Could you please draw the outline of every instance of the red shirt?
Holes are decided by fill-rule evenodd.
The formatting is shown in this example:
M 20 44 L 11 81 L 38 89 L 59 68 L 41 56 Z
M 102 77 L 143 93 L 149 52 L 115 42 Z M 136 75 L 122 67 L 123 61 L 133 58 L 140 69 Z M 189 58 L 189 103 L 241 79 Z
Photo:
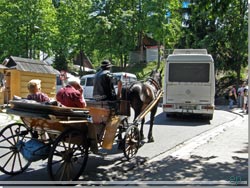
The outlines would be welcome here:
M 57 94 L 56 97 L 57 101 L 58 101 L 63 105 L 69 107 L 75 107 L 84 108 L 86 105 L 86 103 L 82 96 L 82 93 L 78 90 L 77 90 L 72 86 L 68 85 L 65 87 L 60 89 Z
M 48 96 L 45 94 L 40 92 L 36 92 L 38 93 L 30 94 L 27 96 L 27 99 L 32 100 L 34 100 L 38 102 L 42 102 L 49 101 L 50 100 Z

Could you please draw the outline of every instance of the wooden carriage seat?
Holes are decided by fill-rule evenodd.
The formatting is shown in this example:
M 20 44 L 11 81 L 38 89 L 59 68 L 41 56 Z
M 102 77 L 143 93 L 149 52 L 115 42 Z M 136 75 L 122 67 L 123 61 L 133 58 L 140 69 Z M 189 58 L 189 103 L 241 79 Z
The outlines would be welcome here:
M 89 109 L 89 113 L 91 117 L 92 116 L 93 123 L 97 123 L 98 124 L 103 122 L 105 123 L 110 116 L 111 114 L 111 109 L 107 101 L 99 101 L 91 100 L 87 100 L 87 108 Z
M 130 116 L 130 106 L 129 101 L 122 100 L 118 101 L 100 101 L 90 100 L 86 100 L 87 106 L 87 107 L 89 110 L 89 112 L 92 117 L 94 123 L 97 123 L 106 122 L 109 117 L 110 117 L 111 113 L 113 113 L 117 115 L 121 115 Z

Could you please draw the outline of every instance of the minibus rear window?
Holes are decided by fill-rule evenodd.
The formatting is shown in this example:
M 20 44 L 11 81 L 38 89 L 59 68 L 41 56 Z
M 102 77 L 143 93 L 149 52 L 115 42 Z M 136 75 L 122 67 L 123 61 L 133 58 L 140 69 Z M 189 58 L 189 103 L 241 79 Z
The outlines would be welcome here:
M 206 83 L 209 82 L 210 63 L 170 63 L 169 66 L 169 81 L 172 82 L 202 82 Z

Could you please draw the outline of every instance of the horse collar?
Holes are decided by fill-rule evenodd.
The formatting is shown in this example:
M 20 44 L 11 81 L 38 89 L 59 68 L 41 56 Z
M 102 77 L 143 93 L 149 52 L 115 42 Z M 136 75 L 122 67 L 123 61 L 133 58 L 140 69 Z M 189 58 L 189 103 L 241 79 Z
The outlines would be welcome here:
M 160 87 L 159 84 L 153 79 L 151 78 L 147 79 L 153 84 L 157 91 L 158 89 L 159 91 Z

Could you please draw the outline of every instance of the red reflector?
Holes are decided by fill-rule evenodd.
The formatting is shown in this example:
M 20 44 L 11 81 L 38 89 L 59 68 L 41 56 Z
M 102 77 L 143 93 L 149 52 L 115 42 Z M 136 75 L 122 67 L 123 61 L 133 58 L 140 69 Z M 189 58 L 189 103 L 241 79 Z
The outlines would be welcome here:
M 211 110 L 215 109 L 214 108 L 213 106 L 202 106 L 202 109 Z
M 166 108 L 172 108 L 174 106 L 171 104 L 164 104 L 163 106 Z

